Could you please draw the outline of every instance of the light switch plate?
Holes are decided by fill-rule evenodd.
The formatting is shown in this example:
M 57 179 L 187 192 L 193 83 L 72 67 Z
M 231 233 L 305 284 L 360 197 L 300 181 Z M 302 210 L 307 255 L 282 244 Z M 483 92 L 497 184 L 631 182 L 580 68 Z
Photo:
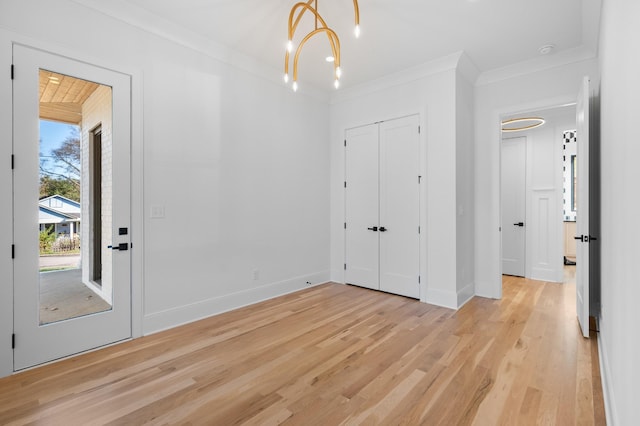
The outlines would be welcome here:
M 159 205 L 155 205 L 150 207 L 150 217 L 158 219 L 159 218 L 164 218 L 165 216 L 165 210 L 164 206 Z

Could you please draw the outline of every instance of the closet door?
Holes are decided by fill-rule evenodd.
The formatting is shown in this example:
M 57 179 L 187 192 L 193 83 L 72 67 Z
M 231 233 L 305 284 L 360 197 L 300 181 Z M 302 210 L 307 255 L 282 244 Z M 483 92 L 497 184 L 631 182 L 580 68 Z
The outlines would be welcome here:
M 378 124 L 372 124 L 367 126 L 346 130 L 345 163 L 345 198 L 345 246 L 345 282 L 372 289 L 379 289 L 379 234 L 378 230 L 379 216 L 378 149 Z
M 419 124 L 418 115 L 383 122 L 379 126 L 379 182 L 380 194 L 379 205 L 380 225 L 379 230 L 380 244 L 379 248 L 380 264 L 380 290 L 414 298 L 419 298 Z

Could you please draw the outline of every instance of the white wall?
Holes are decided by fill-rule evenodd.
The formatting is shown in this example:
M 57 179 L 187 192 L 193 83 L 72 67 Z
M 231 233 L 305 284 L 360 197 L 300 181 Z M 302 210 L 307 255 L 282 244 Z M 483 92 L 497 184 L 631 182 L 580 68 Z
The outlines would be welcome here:
M 457 160 L 464 166 L 466 150 L 457 155 L 456 130 L 456 85 L 457 81 L 456 66 L 459 59 L 458 55 L 426 66 L 421 75 L 416 75 L 412 78 L 393 76 L 365 87 L 342 91 L 333 101 L 330 112 L 331 126 L 331 279 L 338 282 L 344 282 L 343 268 L 344 258 L 344 193 L 343 189 L 344 171 L 344 151 L 343 142 L 345 129 L 379 121 L 419 113 L 422 127 L 420 165 L 423 177 L 421 191 L 421 300 L 453 308 L 459 307 L 459 299 L 466 299 L 458 294 L 457 246 L 462 243 L 472 246 L 470 238 L 459 240 L 457 234 Z M 459 200 L 463 209 L 470 196 L 470 191 Z M 461 95 L 460 99 L 468 99 L 468 93 Z M 465 140 L 465 146 L 470 145 L 470 140 Z M 469 265 L 472 259 L 460 266 Z M 464 136 L 465 126 L 460 127 Z
M 482 82 L 476 87 L 475 108 L 475 284 L 476 295 L 495 298 L 500 298 L 502 284 L 501 280 L 500 225 L 499 175 L 500 147 L 500 117 L 504 114 L 516 111 L 528 111 L 575 102 L 582 76 L 597 74 L 597 62 L 594 58 L 493 82 Z
M 474 193 L 474 142 L 473 137 L 474 123 L 473 118 L 474 110 L 474 87 L 458 69 L 456 88 L 456 213 L 456 240 L 457 263 L 456 278 L 457 306 L 460 306 L 472 298 L 475 292 L 474 281 L 474 204 L 475 200 Z
M 602 192 L 601 215 L 601 235 L 602 273 L 600 335 L 608 424 L 617 425 L 630 425 L 638 423 L 638 385 L 640 381 L 640 334 L 635 328 L 639 322 L 638 305 L 640 294 L 638 263 L 640 256 L 640 229 L 637 225 L 640 208 L 640 194 L 637 187 L 640 180 L 638 130 L 640 111 L 638 96 L 640 92 L 640 57 L 639 53 L 640 28 L 637 24 L 640 14 L 640 3 L 636 0 L 605 0 L 603 6 L 600 52 L 601 76 L 601 186 Z
M 134 178 L 143 174 L 144 190 L 135 192 L 132 202 L 143 219 L 132 230 L 134 265 L 134 297 L 142 301 L 142 333 L 149 333 L 306 286 L 306 282 L 319 283 L 329 279 L 329 189 L 328 106 L 325 100 L 294 93 L 273 81 L 228 64 L 201 52 L 169 41 L 66 0 L 5 2 L 0 6 L 0 68 L 9 70 L 11 41 L 16 40 L 132 74 L 135 93 L 142 98 L 133 104 L 133 157 L 141 154 L 144 166 L 134 160 Z M 12 327 L 12 295 L 11 264 L 1 255 L 2 279 L 0 286 L 0 342 L 9 341 Z M 0 79 L 1 157 L 10 158 L 10 80 Z M 12 351 L 0 344 L 0 376 L 11 372 Z M 0 197 L 10 201 L 10 173 L 0 167 Z M 164 207 L 164 219 L 150 219 L 151 206 Z M 0 223 L 10 223 L 10 208 L 0 209 Z M 0 235 L 0 247 L 11 247 L 6 233 Z M 143 248 L 144 257 L 136 258 Z

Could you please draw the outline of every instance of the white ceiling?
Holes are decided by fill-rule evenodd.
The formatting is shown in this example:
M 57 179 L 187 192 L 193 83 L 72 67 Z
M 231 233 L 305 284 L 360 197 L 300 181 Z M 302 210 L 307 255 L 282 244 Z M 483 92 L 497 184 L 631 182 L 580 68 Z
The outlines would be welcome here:
M 342 87 L 350 87 L 463 50 L 481 73 L 539 57 L 539 47 L 552 43 L 557 47 L 550 56 L 574 49 L 587 49 L 595 54 L 601 0 L 359 0 L 362 36 L 357 40 L 353 35 L 353 3 L 349 0 L 318 0 L 319 11 L 327 23 L 339 35 L 342 48 Z M 167 22 L 253 58 L 274 69 L 283 70 L 288 13 L 297 0 L 120 0 L 119 13 L 126 16 L 128 7 L 139 14 L 141 10 L 162 22 Z M 332 66 L 323 60 L 330 52 L 326 37 L 316 37 L 309 42 L 300 56 L 299 79 L 301 84 L 310 84 L 322 89 L 333 90 Z M 99 2 L 75 0 L 90 5 Z M 302 23 L 298 33 L 304 34 Z

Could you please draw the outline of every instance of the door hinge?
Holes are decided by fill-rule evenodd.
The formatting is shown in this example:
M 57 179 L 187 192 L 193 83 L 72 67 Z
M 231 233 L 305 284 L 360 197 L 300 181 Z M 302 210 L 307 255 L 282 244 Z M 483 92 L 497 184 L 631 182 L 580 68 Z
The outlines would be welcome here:
M 344 229 L 347 229 L 347 224 L 345 221 L 344 225 Z
M 347 141 L 345 138 L 344 143 L 344 147 L 348 146 L 347 145 Z
M 344 270 L 348 269 L 347 268 L 347 264 L 345 262 L 344 266 Z
M 11 348 L 14 349 L 15 349 L 15 333 L 12 334 L 12 339 Z
M 15 259 L 15 244 L 12 244 L 11 249 L 11 258 L 14 259 Z
M 344 181 L 344 188 L 347 188 L 347 183 L 348 182 Z
M 420 285 L 421 281 L 421 276 L 418 276 L 418 282 Z
M 14 154 L 12 154 L 11 157 L 11 170 L 14 170 L 15 162 Z
M 418 231 L 419 235 L 421 232 L 421 228 L 422 227 L 418 226 Z
M 421 126 L 418 126 L 418 132 L 420 135 L 421 131 Z
M 15 65 L 11 64 L 10 75 L 12 81 L 14 78 L 14 66 Z
M 418 177 L 418 182 L 420 185 L 421 181 L 422 176 L 420 174 Z

